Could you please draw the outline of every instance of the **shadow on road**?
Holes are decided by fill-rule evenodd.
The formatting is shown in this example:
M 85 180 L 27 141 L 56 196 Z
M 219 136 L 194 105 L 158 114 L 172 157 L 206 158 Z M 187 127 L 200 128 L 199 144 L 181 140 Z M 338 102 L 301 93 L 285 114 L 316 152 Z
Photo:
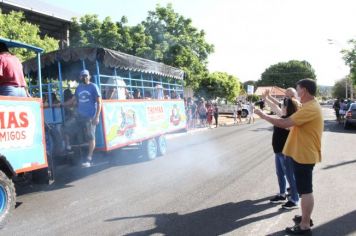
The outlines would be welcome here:
M 29 180 L 25 179 L 24 181 L 16 181 L 16 191 L 18 196 L 25 194 L 36 192 L 46 191 L 50 191 L 63 188 L 67 188 L 74 187 L 70 183 L 75 181 L 100 172 L 108 169 L 113 167 L 129 165 L 133 165 L 139 163 L 146 162 L 147 160 L 143 158 L 139 150 L 132 149 L 134 150 L 119 150 L 113 151 L 109 153 L 105 153 L 97 154 L 97 157 L 94 156 L 94 165 L 89 168 L 82 168 L 80 164 L 75 165 L 65 164 L 60 165 L 55 167 L 55 181 L 51 185 L 41 184 L 37 184 L 33 183 Z
M 326 170 L 342 166 L 350 164 L 352 164 L 356 163 L 356 160 L 351 160 L 353 161 L 347 161 L 332 165 L 329 165 L 321 169 Z
M 181 215 L 177 213 L 168 213 L 145 215 L 129 217 L 119 217 L 105 220 L 105 222 L 113 222 L 126 220 L 128 219 L 155 218 L 156 227 L 152 229 L 126 234 L 127 236 L 138 235 L 151 235 L 155 234 L 172 235 L 203 235 L 208 236 L 219 235 L 230 232 L 236 229 L 252 223 L 255 223 L 262 220 L 273 217 L 284 212 L 280 210 L 274 212 L 259 216 L 249 218 L 245 218 L 249 216 L 263 211 L 275 206 L 266 201 L 271 198 L 269 197 L 256 200 L 247 200 L 236 203 L 229 203 Z
M 337 218 L 323 224 L 312 229 L 313 236 L 336 236 L 353 235 L 356 231 L 356 226 L 355 222 L 356 216 L 356 210 Z M 282 231 L 275 232 L 271 234 L 268 234 L 268 236 L 282 236 L 286 235 L 285 230 L 280 230 Z
M 253 129 L 255 130 L 251 130 L 249 131 L 256 132 L 267 131 L 271 131 L 272 133 L 273 129 L 273 126 L 270 127 L 262 128 Z

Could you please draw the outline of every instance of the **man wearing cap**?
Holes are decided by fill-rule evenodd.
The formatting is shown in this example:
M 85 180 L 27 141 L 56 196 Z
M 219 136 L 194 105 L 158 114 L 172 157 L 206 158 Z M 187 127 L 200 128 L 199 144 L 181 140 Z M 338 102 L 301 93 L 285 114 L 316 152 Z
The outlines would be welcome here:
M 80 84 L 76 89 L 73 98 L 69 102 L 69 104 L 77 103 L 77 108 L 78 118 L 77 116 L 78 126 L 84 130 L 86 138 L 89 144 L 89 149 L 87 159 L 83 164 L 84 167 L 90 167 L 91 165 L 93 152 L 95 148 L 95 136 L 96 126 L 99 122 L 99 120 L 102 104 L 101 96 L 97 85 L 90 82 L 90 75 L 88 70 L 82 70 L 80 74 Z
M 10 53 L 6 44 L 0 41 L 0 95 L 6 96 L 29 97 L 26 82 L 23 74 L 22 65 L 19 59 L 15 56 Z

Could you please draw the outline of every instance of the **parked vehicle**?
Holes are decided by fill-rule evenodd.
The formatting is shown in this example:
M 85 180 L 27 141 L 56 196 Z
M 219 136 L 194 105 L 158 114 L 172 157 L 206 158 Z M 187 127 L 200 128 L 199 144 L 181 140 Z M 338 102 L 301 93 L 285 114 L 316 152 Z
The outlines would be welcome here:
M 346 111 L 345 116 L 344 123 L 344 127 L 345 129 L 349 129 L 351 126 L 355 126 L 356 124 L 356 103 L 352 103 L 350 106 L 349 110 Z
M 237 105 L 231 104 L 220 104 L 219 106 L 218 104 L 219 113 L 232 114 L 235 112 L 233 111 L 237 109 Z M 243 104 L 242 107 L 241 117 L 244 118 L 246 118 L 248 115 L 249 114 L 248 109 L 248 105 Z

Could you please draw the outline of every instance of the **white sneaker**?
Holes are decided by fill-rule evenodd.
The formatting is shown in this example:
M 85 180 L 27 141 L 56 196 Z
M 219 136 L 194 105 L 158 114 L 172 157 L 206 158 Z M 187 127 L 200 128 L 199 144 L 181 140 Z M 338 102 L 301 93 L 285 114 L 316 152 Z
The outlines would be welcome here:
M 87 162 L 82 163 L 82 166 L 87 168 L 90 167 L 91 167 L 91 162 L 87 161 Z

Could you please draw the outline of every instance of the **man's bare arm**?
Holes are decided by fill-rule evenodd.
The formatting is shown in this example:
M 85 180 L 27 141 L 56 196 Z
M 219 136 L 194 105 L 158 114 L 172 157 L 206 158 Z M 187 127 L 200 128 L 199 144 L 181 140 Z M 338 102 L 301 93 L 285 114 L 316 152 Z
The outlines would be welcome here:
M 280 118 L 275 118 L 268 115 L 267 115 L 260 110 L 259 109 L 254 112 L 263 119 L 267 121 L 275 126 L 286 129 L 291 127 L 295 126 L 294 122 L 289 118 L 284 118 L 286 119 Z

